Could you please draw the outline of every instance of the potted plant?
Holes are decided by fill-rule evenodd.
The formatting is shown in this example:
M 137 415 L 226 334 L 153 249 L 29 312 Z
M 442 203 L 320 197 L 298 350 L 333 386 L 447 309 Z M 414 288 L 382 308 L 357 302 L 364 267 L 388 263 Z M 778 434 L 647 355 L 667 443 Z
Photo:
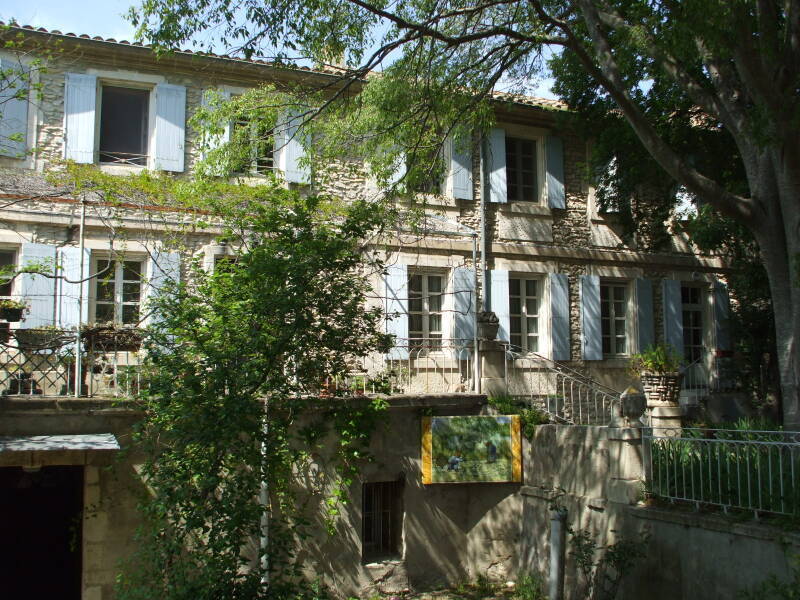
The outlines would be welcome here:
M 677 406 L 679 397 L 681 380 L 683 376 L 680 371 L 681 357 L 671 346 L 659 344 L 649 346 L 641 353 L 633 355 L 630 360 L 630 368 L 632 373 L 639 376 L 647 402 L 648 407 L 663 406 Z
M 108 352 L 121 351 L 136 352 L 140 350 L 143 338 L 142 331 L 133 326 L 119 325 L 112 323 L 88 324 L 83 327 L 81 335 L 85 346 L 93 350 Z
M 17 342 L 17 346 L 22 350 L 35 352 L 56 351 L 60 349 L 71 342 L 75 340 L 75 332 L 51 326 L 44 326 L 46 327 L 17 329 L 13 332 Z
M 20 322 L 23 318 L 23 314 L 29 309 L 27 303 L 10 299 L 0 299 L 0 318 L 1 318 L 9 322 Z

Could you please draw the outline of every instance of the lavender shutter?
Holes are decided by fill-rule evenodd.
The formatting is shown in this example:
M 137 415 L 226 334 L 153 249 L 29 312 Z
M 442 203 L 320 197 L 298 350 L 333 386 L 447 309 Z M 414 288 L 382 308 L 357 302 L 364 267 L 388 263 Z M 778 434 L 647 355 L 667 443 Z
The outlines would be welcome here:
M 58 310 L 57 319 L 59 327 L 68 328 L 76 327 L 81 323 L 86 323 L 88 319 L 90 260 L 91 255 L 90 250 L 85 249 L 81 257 L 80 247 L 66 246 L 59 250 L 59 262 L 61 278 L 57 281 L 58 295 Z
M 474 316 L 476 295 L 474 269 L 467 267 L 458 267 L 453 270 L 454 313 L 454 333 L 453 337 L 464 342 L 468 342 L 474 340 Z
M 548 136 L 546 139 L 546 154 L 547 188 L 548 204 L 550 208 L 564 209 L 566 206 L 565 202 L 564 169 L 563 144 L 561 138 L 554 136 Z
M 458 199 L 473 200 L 472 158 L 471 147 L 471 139 L 455 139 L 449 136 L 446 142 L 446 155 L 449 161 L 447 177 L 445 188 L 448 196 Z
M 153 164 L 155 169 L 176 172 L 184 172 L 186 107 L 186 87 L 168 84 L 158 84 L 155 88 L 155 101 L 156 107 L 154 160 Z
M 407 344 L 409 335 L 408 310 L 408 266 L 403 264 L 388 265 L 384 278 L 385 286 L 385 333 L 393 334 L 400 345 L 392 348 L 386 356 L 391 359 L 408 359 L 409 355 Z
M 6 59 L 0 59 L 0 69 L 3 73 L 4 83 L 0 88 L 0 155 L 8 156 L 14 158 L 24 158 L 28 147 L 27 142 L 28 118 L 28 96 L 30 71 L 21 66 L 17 61 Z
M 505 137 L 505 133 L 504 129 L 494 128 L 489 132 L 489 154 L 488 159 L 489 181 L 489 198 L 490 202 L 501 203 L 507 203 L 507 187 L 506 164 Z
M 552 273 L 549 275 L 550 289 L 551 329 L 551 349 L 552 359 L 557 361 L 570 360 L 570 320 L 569 287 L 568 275 L 560 273 Z
M 20 285 L 20 294 L 29 305 L 30 310 L 24 321 L 19 326 L 23 328 L 36 328 L 55 325 L 56 278 L 37 274 L 29 274 L 23 274 L 19 277 Z M 35 243 L 26 243 L 21 245 L 21 254 L 20 267 L 37 266 L 53 276 L 56 256 L 56 247 L 51 245 Z
M 681 290 L 681 282 L 677 280 L 672 280 L 666 279 L 662 281 L 662 293 L 664 338 L 665 344 L 671 346 L 674 351 L 683 357 L 683 324 Z
M 491 296 L 490 294 L 491 308 L 499 320 L 498 338 L 503 341 L 510 342 L 510 313 L 509 290 L 509 272 L 506 270 L 495 269 L 490 272 Z
M 638 351 L 640 352 L 644 350 L 655 342 L 655 332 L 652 283 L 649 279 L 637 278 L 635 281 L 635 286 L 637 309 L 638 341 Z
M 295 183 L 308 184 L 311 180 L 311 174 L 308 166 L 301 163 L 305 155 L 305 145 L 307 141 L 300 126 L 304 117 L 297 115 L 297 110 L 286 114 L 280 118 L 276 126 L 275 141 L 275 162 L 278 169 L 282 171 L 286 180 Z
M 180 269 L 181 257 L 179 253 L 175 252 L 169 252 L 159 249 L 155 249 L 152 253 L 147 265 L 148 273 L 147 287 L 145 291 L 145 295 L 148 304 L 161 294 L 165 292 L 165 286 L 169 283 L 176 284 L 180 282 Z M 145 324 L 152 324 L 158 320 L 157 315 L 153 314 L 153 307 L 146 307 L 146 311 L 150 313 L 145 320 Z
M 592 275 L 585 275 L 580 277 L 581 327 L 582 351 L 583 360 L 602 360 L 602 332 L 600 290 L 600 277 Z

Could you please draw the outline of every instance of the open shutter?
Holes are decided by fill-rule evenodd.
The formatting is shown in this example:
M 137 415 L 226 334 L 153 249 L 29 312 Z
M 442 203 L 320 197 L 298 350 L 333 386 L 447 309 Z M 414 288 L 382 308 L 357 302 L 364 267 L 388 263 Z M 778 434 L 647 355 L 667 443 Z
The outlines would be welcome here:
M 489 181 L 489 198 L 490 202 L 503 203 L 507 202 L 506 152 L 505 145 L 505 130 L 498 128 L 492 128 L 489 134 L 489 154 L 488 159 Z
M 582 353 L 584 360 L 602 360 L 602 332 L 600 290 L 600 277 L 591 275 L 585 275 L 580 278 L 581 323 Z
M 550 208 L 555 208 L 562 209 L 566 208 L 565 198 L 564 173 L 563 143 L 561 138 L 554 136 L 548 136 L 546 139 L 546 154 L 547 188 L 548 204 Z
M 231 128 L 230 122 L 220 133 L 213 135 L 208 135 L 204 140 L 204 150 L 208 151 L 219 148 L 230 140 Z M 214 89 L 206 89 L 203 94 L 201 101 L 202 105 L 207 109 L 211 107 L 212 97 L 217 97 L 226 101 L 230 98 L 230 93 L 224 90 Z
M 399 163 L 396 169 L 390 176 L 388 180 L 388 185 L 392 186 L 396 185 L 401 182 L 406 175 L 407 171 L 406 156 L 404 152 L 400 154 L 399 159 Z
M 682 313 L 681 282 L 677 280 L 664 279 L 662 283 L 663 318 L 664 324 L 664 338 L 665 344 L 671 346 L 674 351 L 683 357 L 683 324 Z
M 638 334 L 638 351 L 641 352 L 655 343 L 655 332 L 652 283 L 649 279 L 637 278 L 635 283 L 637 314 Z
M 445 143 L 445 155 L 448 161 L 448 169 L 445 189 L 448 196 L 452 198 L 468 200 L 473 200 L 472 157 L 470 139 L 455 139 L 448 137 Z
M 467 267 L 458 267 L 453 270 L 454 314 L 454 333 L 453 337 L 463 342 L 456 342 L 459 346 L 474 339 L 474 313 L 476 304 L 475 279 L 474 269 Z
M 509 272 L 506 270 L 495 269 L 490 272 L 491 282 L 491 309 L 495 314 L 499 320 L 498 338 L 503 341 L 510 342 L 510 314 L 509 291 Z
M 58 295 L 58 308 L 57 319 L 59 327 L 68 328 L 77 328 L 79 324 L 88 322 L 88 297 L 90 269 L 90 250 L 84 248 L 83 257 L 78 247 L 67 246 L 59 249 L 59 262 L 61 278 L 57 281 Z
M 154 169 L 176 172 L 184 172 L 184 145 L 185 139 L 186 87 L 168 84 L 158 84 L 155 88 L 156 117 L 155 130 Z
M 67 73 L 65 79 L 64 119 L 65 159 L 74 161 L 78 163 L 95 163 L 95 145 L 97 86 L 97 79 L 95 75 Z
M 20 326 L 24 328 L 37 328 L 54 325 L 55 319 L 56 279 L 38 274 L 21 274 L 20 279 L 20 292 L 24 299 L 29 305 L 30 311 Z M 56 246 L 34 243 L 22 244 L 20 266 L 22 268 L 35 265 L 52 275 L 54 271 L 56 252 Z
M 730 332 L 730 301 L 727 287 L 723 282 L 715 281 L 713 287 L 714 321 L 715 343 L 717 352 L 730 352 L 732 349 L 732 344 Z
M 408 318 L 408 266 L 403 264 L 396 264 L 387 266 L 385 277 L 385 289 L 386 293 L 385 300 L 385 332 L 393 334 L 402 347 L 393 347 L 386 356 L 391 359 L 408 359 L 409 355 L 408 348 L 409 327 Z
M 309 166 L 301 164 L 301 159 L 305 158 L 304 135 L 300 127 L 303 117 L 295 114 L 286 114 L 281 118 L 276 126 L 275 143 L 275 163 L 283 173 L 286 181 L 296 183 L 307 184 L 312 181 Z
M 0 59 L 0 68 L 4 74 L 5 81 L 0 90 L 0 155 L 23 159 L 27 150 L 28 101 L 29 79 L 30 71 L 22 67 L 18 62 L 7 59 Z
M 557 361 L 570 360 L 570 320 L 569 287 L 568 275 L 560 273 L 552 273 L 549 275 L 550 289 L 551 327 L 551 347 L 552 359 Z
M 180 283 L 180 266 L 181 258 L 179 253 L 175 252 L 167 252 L 156 248 L 152 253 L 148 261 L 148 287 L 146 293 L 147 301 L 151 301 L 164 291 L 165 285 L 169 282 L 176 283 Z M 152 306 L 146 309 L 151 313 L 145 320 L 147 324 L 151 324 L 157 320 L 157 316 L 152 313 Z

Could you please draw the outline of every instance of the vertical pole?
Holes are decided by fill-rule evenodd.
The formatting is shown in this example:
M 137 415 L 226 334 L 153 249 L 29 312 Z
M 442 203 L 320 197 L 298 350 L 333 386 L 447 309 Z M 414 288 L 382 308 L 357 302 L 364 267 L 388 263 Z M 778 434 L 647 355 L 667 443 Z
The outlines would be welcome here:
M 481 373 L 478 336 L 478 302 L 477 298 L 478 288 L 477 237 L 474 233 L 472 239 L 473 280 L 473 286 L 474 292 L 471 306 L 473 321 L 473 372 L 474 384 L 473 388 L 475 393 L 481 394 Z
M 267 476 L 266 467 L 269 450 L 267 446 L 266 439 L 268 432 L 268 400 L 264 399 L 264 412 L 262 429 L 264 437 L 261 448 L 262 452 L 262 478 L 259 493 L 259 502 L 262 508 L 260 523 L 261 536 L 260 537 L 260 559 L 261 577 L 260 582 L 263 587 L 269 586 L 269 513 L 270 509 L 269 496 L 269 486 Z
M 82 363 L 81 354 L 82 350 L 81 339 L 82 317 L 84 297 L 82 292 L 84 284 L 85 275 L 84 270 L 85 234 L 86 200 L 85 197 L 81 199 L 81 217 L 79 231 L 79 259 L 80 263 L 79 272 L 79 286 L 80 292 L 78 295 L 78 312 L 75 347 L 75 373 L 74 394 L 76 398 L 80 397 L 82 384 Z
M 486 198 L 490 191 L 489 177 L 487 175 L 487 159 L 488 147 L 485 137 L 482 136 L 480 140 L 480 166 L 481 188 L 479 205 L 480 227 L 479 232 L 480 238 L 481 268 L 482 272 L 483 290 L 481 298 L 482 311 L 487 311 L 489 306 L 489 301 L 490 287 L 487 283 L 487 267 L 486 260 L 487 252 L 486 209 Z
M 553 508 L 551 512 L 550 560 L 549 586 L 548 595 L 549 600 L 563 600 L 565 556 L 565 542 L 567 510 L 564 508 Z

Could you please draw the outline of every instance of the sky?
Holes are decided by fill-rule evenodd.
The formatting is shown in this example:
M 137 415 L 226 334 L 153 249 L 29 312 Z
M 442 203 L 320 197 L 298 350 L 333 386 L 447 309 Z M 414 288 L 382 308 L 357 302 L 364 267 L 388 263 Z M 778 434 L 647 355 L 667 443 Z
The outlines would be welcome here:
M 0 21 L 7 22 L 13 18 L 20 24 L 59 30 L 63 33 L 87 34 L 107 38 L 132 41 L 134 36 L 134 28 L 124 17 L 130 7 L 139 3 L 131 0 L 0 0 Z M 547 98 L 556 98 L 550 90 L 551 80 L 546 79 L 538 85 L 533 94 Z

